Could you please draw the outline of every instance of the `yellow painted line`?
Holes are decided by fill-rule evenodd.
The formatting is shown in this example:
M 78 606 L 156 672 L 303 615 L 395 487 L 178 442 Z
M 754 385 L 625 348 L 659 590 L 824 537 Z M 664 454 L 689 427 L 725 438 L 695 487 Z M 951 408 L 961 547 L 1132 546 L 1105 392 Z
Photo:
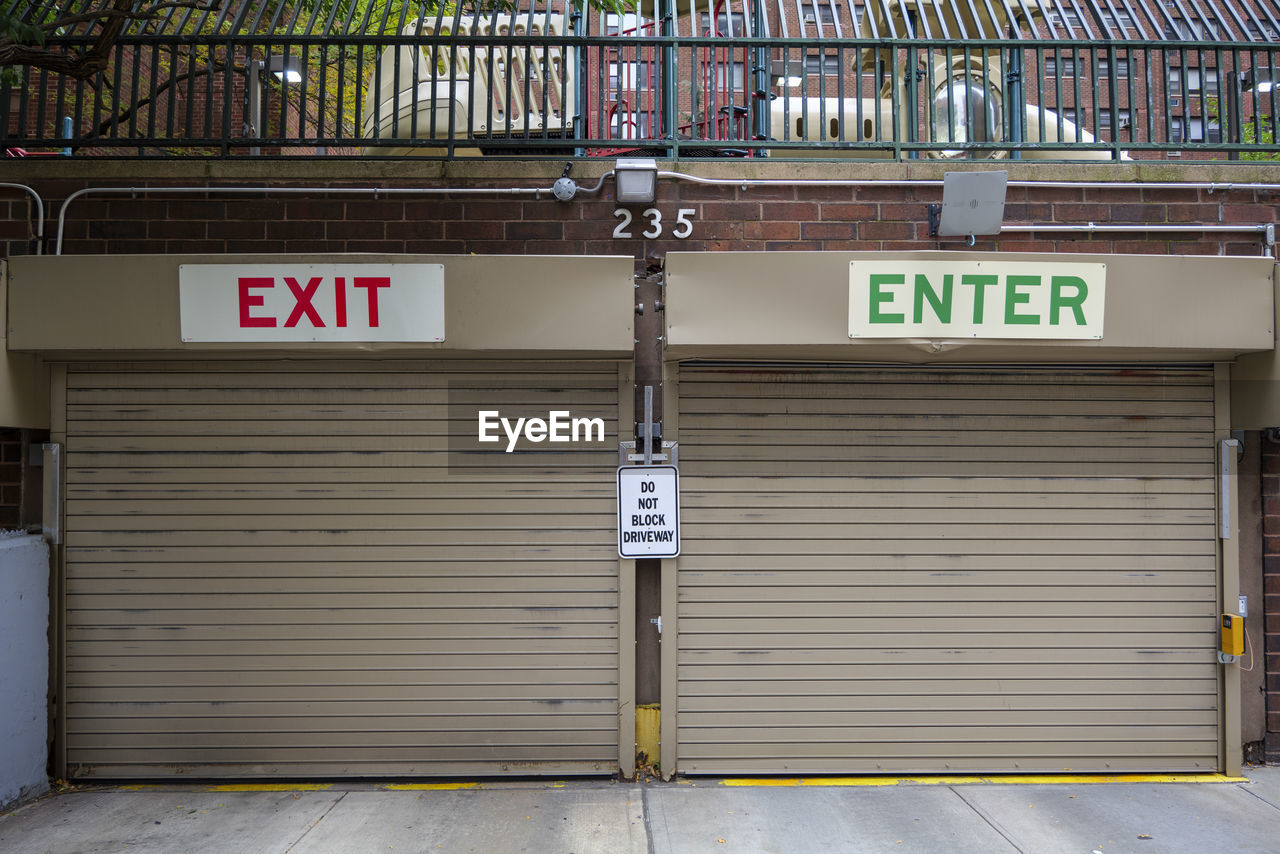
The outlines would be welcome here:
M 474 782 L 455 782 L 451 783 L 416 783 L 386 784 L 378 787 L 382 790 L 397 791 L 448 791 L 485 788 L 482 784 Z
M 718 781 L 718 785 L 733 787 L 757 786 L 762 787 L 885 787 L 912 785 L 956 785 L 979 784 L 1014 785 L 1140 783 L 1233 783 L 1250 782 L 1247 777 L 1234 777 L 1218 774 L 1120 774 L 1108 775 L 1053 774 L 1047 775 L 947 776 L 895 777 L 877 777 L 749 778 L 726 778 Z
M 224 784 L 209 786 L 204 790 L 210 792 L 284 792 L 307 791 L 323 791 L 332 789 L 334 784 L 330 783 L 319 784 L 297 783 L 292 784 L 286 783 L 261 783 L 257 784 L 245 783 Z

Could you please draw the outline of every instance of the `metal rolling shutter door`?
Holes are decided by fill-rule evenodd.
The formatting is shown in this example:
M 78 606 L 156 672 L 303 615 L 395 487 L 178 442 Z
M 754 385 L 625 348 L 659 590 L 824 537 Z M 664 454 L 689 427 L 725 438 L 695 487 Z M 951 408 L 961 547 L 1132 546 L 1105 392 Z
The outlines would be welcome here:
M 953 370 L 850 371 L 687 366 L 680 373 L 679 412 L 684 528 L 679 570 L 679 768 L 686 773 L 889 771 L 1213 770 L 1218 766 L 1217 574 L 1212 371 L 1101 371 Z
M 472 471 L 447 454 L 448 402 L 471 403 L 470 422 L 451 426 L 474 437 L 476 400 L 605 418 L 610 442 L 617 438 L 618 366 L 612 363 L 230 363 L 71 365 L 67 393 L 67 732 L 69 767 L 78 777 L 378 775 L 617 772 L 617 561 L 613 538 L 613 470 L 617 446 L 552 453 Z

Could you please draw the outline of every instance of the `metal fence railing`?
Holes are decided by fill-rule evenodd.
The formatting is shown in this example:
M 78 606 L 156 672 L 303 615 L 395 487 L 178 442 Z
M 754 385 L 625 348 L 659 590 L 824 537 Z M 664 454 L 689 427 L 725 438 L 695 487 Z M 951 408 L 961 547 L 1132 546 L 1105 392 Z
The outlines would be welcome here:
M 0 127 L 8 153 L 84 156 L 245 156 L 316 155 L 360 157 L 583 157 L 635 153 L 669 157 L 1076 159 L 1278 159 L 1280 48 L 1274 41 L 1206 40 L 1206 32 L 1171 32 L 1184 40 L 1049 38 L 1046 20 L 1035 38 L 868 37 L 868 28 L 818 26 L 799 3 L 766 16 L 758 3 L 721 0 L 701 13 L 694 3 L 673 19 L 654 8 L 618 14 L 562 9 L 407 15 L 380 34 L 242 33 L 215 27 L 209 32 L 131 32 L 117 41 L 104 70 L 85 80 L 31 67 L 0 88 Z M 93 37 L 71 35 L 52 42 L 70 51 L 87 49 Z

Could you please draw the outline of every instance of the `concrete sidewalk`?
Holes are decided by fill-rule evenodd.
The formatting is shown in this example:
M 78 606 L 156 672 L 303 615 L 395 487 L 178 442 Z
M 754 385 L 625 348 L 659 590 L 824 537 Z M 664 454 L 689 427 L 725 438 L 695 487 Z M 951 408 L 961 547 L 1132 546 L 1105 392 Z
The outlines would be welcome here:
M 968 783 L 830 785 L 841 781 L 759 781 L 745 785 L 706 779 L 670 783 L 505 781 L 457 784 L 331 784 L 263 787 L 198 785 L 90 787 L 49 796 L 0 817 L 0 852 L 20 854 L 80 854 L 84 852 L 234 852 L 240 854 L 348 854 L 368 852 L 446 852 L 570 854 L 680 854 L 688 852 L 918 852 L 922 854 L 1126 854 L 1204 854 L 1208 852 L 1280 853 L 1280 767 L 1247 769 L 1248 782 Z

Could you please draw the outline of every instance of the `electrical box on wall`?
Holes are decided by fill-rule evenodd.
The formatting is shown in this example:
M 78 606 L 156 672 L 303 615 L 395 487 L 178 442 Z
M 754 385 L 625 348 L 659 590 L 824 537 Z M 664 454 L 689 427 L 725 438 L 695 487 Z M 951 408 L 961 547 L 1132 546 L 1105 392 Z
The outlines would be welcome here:
M 1245 621 L 1242 616 L 1230 614 L 1222 614 L 1220 623 L 1221 645 L 1221 653 L 1232 658 L 1243 655 L 1244 651 L 1244 625 Z

